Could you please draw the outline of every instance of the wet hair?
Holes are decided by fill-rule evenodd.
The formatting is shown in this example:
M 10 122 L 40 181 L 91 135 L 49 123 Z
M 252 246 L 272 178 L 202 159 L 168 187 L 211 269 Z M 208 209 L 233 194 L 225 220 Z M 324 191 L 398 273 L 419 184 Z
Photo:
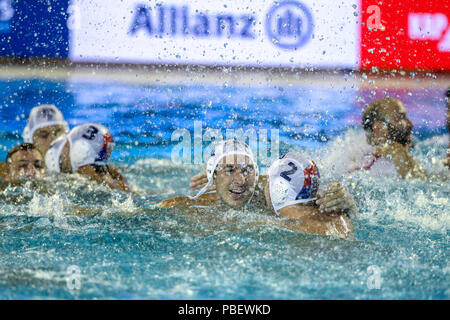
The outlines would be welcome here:
M 387 106 L 401 105 L 402 104 L 400 100 L 393 98 L 389 97 L 377 100 L 368 105 L 363 114 L 362 121 L 363 127 L 365 131 L 373 131 L 373 124 L 376 122 L 386 122 L 385 112 L 384 111 Z
M 6 158 L 5 162 L 8 163 L 11 161 L 13 154 L 19 151 L 30 151 L 35 150 L 40 154 L 42 155 L 38 149 L 31 143 L 23 143 L 16 146 L 9 151 Z

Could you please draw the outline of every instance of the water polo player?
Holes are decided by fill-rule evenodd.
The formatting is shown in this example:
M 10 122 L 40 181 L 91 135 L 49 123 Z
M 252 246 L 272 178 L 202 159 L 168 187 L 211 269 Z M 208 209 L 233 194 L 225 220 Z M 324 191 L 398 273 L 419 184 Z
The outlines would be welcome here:
M 316 204 L 316 200 L 321 201 L 318 196 L 320 181 L 320 176 L 319 171 L 315 163 L 307 157 L 297 152 L 289 152 L 275 161 L 270 167 L 268 175 L 268 180 L 265 186 L 264 191 L 266 202 L 269 208 L 279 216 L 289 219 L 287 227 L 307 233 L 326 235 L 333 235 L 343 237 L 347 237 L 352 234 L 353 226 L 349 216 L 351 214 L 355 214 L 357 210 L 356 205 L 352 197 L 348 194 L 343 193 L 328 205 L 334 208 L 333 212 L 328 214 L 320 211 L 319 205 Z
M 38 149 L 32 144 L 26 142 L 15 147 L 8 152 L 5 163 L 6 167 L 2 175 L 3 180 L 10 183 L 18 183 L 35 179 L 44 176 L 46 171 L 44 160 L 42 155 Z
M 207 182 L 194 197 L 177 197 L 165 200 L 158 204 L 158 207 L 164 208 L 173 207 L 219 206 L 237 209 L 241 208 L 250 203 L 253 197 L 258 179 L 258 169 L 252 151 L 247 144 L 236 140 L 227 140 L 218 143 L 215 147 L 214 151 L 206 166 L 206 176 Z M 217 186 L 215 193 L 206 193 L 213 184 Z
M 69 127 L 60 110 L 55 105 L 42 105 L 33 108 L 30 113 L 27 123 L 22 135 L 23 139 L 25 143 L 33 143 L 36 148 L 40 151 L 44 157 L 50 145 L 56 138 L 69 131 Z
M 66 121 L 65 121 L 61 112 L 55 105 L 42 105 L 33 108 L 30 113 L 27 123 L 22 135 L 23 139 L 25 143 L 32 143 L 40 152 L 44 157 L 51 142 L 64 133 L 69 132 L 69 127 Z M 0 163 L 0 176 L 3 175 L 5 170 L 7 170 L 7 163 Z
M 129 191 L 129 186 L 127 180 L 116 170 L 108 164 L 114 145 L 112 136 L 108 129 L 100 124 L 92 123 L 76 126 L 67 134 L 62 135 L 51 144 L 45 158 L 46 165 L 49 172 L 76 173 L 86 176 L 100 184 L 106 185 L 112 189 L 118 190 Z
M 397 99 L 391 98 L 383 98 L 372 103 L 365 109 L 362 120 L 368 143 L 372 146 L 372 151 L 366 154 L 358 166 L 349 170 L 351 172 L 359 170 L 372 170 L 382 174 L 395 174 L 396 172 L 403 178 L 427 178 L 423 170 L 410 154 L 410 150 L 414 145 L 412 135 L 413 124 L 407 115 L 406 110 L 402 102 Z

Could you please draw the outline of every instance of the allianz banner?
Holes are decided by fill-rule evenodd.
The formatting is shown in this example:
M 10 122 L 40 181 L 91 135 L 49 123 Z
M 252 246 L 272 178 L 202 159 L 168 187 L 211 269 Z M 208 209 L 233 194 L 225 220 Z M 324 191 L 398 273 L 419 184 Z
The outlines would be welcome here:
M 359 47 L 358 30 L 358 1 L 302 0 L 271 1 L 265 0 L 127 0 L 71 0 L 69 10 L 71 16 L 69 21 L 70 35 L 70 57 L 73 61 L 187 64 L 264 66 L 285 67 L 357 68 Z
M 399 70 L 450 71 L 450 0 L 412 1 L 387 0 L 375 2 L 367 0 L 198 0 L 0 0 L 0 56 L 23 58 L 30 57 L 69 58 L 74 61 L 87 62 L 139 63 L 152 64 L 184 64 L 201 65 L 318 68 L 376 69 Z
M 0 56 L 15 57 L 23 58 L 32 57 L 68 58 L 68 37 L 69 35 L 67 26 L 68 12 L 67 14 L 68 0 L 48 0 L 44 1 L 22 0 L 0 0 Z

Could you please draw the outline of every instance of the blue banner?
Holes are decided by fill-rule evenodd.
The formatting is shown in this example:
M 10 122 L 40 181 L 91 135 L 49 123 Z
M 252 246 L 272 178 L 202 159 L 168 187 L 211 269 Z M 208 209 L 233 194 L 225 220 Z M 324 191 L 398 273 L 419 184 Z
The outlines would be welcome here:
M 0 0 L 0 56 L 25 58 L 32 57 L 64 58 L 68 57 L 68 44 L 69 32 L 67 26 L 68 15 L 67 11 L 68 5 L 68 0 Z

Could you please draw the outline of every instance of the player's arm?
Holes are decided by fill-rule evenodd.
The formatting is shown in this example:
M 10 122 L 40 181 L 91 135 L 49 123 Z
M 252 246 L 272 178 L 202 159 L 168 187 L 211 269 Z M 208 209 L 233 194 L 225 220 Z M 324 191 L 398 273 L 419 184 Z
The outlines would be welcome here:
M 91 179 L 95 181 L 99 184 L 104 185 L 108 187 L 113 190 L 128 191 L 128 189 L 119 181 L 113 178 L 106 168 L 96 168 L 92 165 L 87 165 L 79 168 L 76 172 Z
M 217 196 L 215 192 L 210 192 L 212 193 L 207 193 L 202 195 L 196 199 L 192 199 L 188 197 L 183 196 L 179 196 L 167 199 L 160 202 L 156 205 L 159 208 L 186 208 L 196 206 L 211 206 L 217 202 Z
M 301 206 L 291 206 L 288 210 L 284 210 L 281 212 L 281 216 L 289 219 L 284 221 L 284 226 L 290 229 L 310 234 L 327 235 L 332 235 L 345 238 L 351 236 L 353 232 L 353 225 L 350 219 L 344 215 L 332 215 L 321 213 L 317 207 L 314 208 Z
M 155 205 L 157 206 L 155 207 L 162 208 L 171 208 L 178 207 L 186 205 L 191 200 L 187 197 L 179 196 L 180 197 L 175 197 L 164 200 Z
M 111 175 L 113 179 L 117 181 L 117 185 L 119 186 L 120 190 L 125 191 L 131 191 L 131 188 L 129 183 L 125 177 L 118 171 L 118 169 L 113 166 L 109 165 L 108 164 L 108 168 Z

